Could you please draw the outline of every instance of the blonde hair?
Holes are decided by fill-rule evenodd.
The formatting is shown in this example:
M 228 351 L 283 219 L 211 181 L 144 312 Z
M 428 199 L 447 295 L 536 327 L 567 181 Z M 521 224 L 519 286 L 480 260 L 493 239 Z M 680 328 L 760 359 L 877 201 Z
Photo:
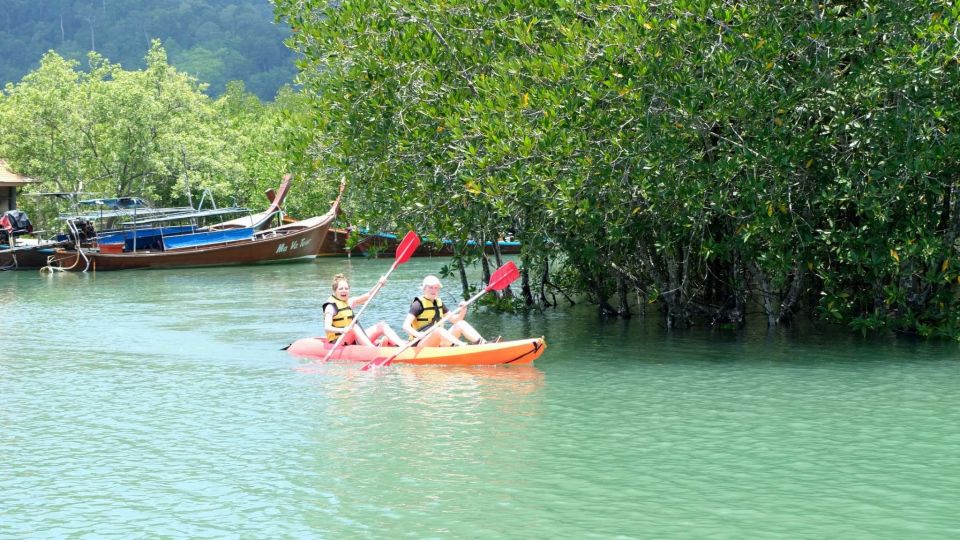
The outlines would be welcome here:
M 348 282 L 349 283 L 346 277 L 343 273 L 337 273 L 333 278 L 332 285 L 332 289 L 335 293 L 337 289 L 340 282 Z

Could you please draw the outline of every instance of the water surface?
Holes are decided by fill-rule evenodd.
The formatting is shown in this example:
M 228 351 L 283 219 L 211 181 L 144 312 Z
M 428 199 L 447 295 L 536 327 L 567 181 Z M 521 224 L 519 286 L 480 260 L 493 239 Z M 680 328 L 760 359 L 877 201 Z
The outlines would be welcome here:
M 321 364 L 292 358 L 279 349 L 297 338 L 320 333 L 320 307 L 334 272 L 351 274 L 356 294 L 367 289 L 388 269 L 392 260 L 326 259 L 313 264 L 43 276 L 32 271 L 0 274 L 0 537 L 379 538 L 945 538 L 960 535 L 960 413 L 958 348 L 955 344 L 894 339 L 866 339 L 833 332 L 665 332 L 654 318 L 600 322 L 589 305 L 523 316 L 475 312 L 470 317 L 488 337 L 546 336 L 549 348 L 533 367 L 467 368 L 392 366 L 371 374 L 349 364 Z M 400 267 L 363 317 L 370 322 L 385 318 L 397 329 L 423 275 L 450 263 L 441 259 L 414 259 Z M 455 303 L 455 279 L 445 279 L 444 299 Z

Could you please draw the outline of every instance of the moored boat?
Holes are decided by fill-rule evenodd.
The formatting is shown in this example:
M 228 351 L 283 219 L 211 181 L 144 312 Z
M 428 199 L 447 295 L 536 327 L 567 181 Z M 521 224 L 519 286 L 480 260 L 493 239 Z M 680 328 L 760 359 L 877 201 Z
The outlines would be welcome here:
M 475 345 L 438 347 L 409 347 L 391 362 L 419 365 L 457 365 L 461 366 L 529 364 L 542 355 L 546 347 L 545 340 L 541 337 Z M 377 358 L 390 357 L 398 351 L 401 347 L 374 347 L 359 345 L 340 346 L 331 357 L 331 361 L 369 362 Z M 324 359 L 332 345 L 321 336 L 297 340 L 287 348 L 289 354 L 303 358 Z
M 84 243 L 74 224 L 70 224 L 79 247 L 56 250 L 53 255 L 53 267 L 73 271 L 217 266 L 310 260 L 316 257 L 318 248 L 337 213 L 340 199 L 338 195 L 327 214 L 263 229 L 275 216 L 281 214 L 280 205 L 287 190 L 289 179 L 285 179 L 280 196 L 276 196 L 268 211 L 242 220 L 235 220 L 200 229 L 189 227 L 185 230 L 168 226 L 122 231 L 109 236 L 86 235 L 86 238 L 96 237 L 93 242 Z M 153 219 L 139 224 L 151 226 L 173 220 L 192 219 L 202 212 L 195 212 L 189 215 L 183 214 Z
M 115 251 L 111 252 L 108 244 L 101 244 L 99 248 L 84 248 L 68 250 L 56 250 L 54 254 L 56 263 L 65 270 L 109 270 L 216 266 L 309 260 L 316 258 L 317 246 L 322 240 L 328 226 L 334 216 L 332 213 L 256 232 L 245 229 L 237 229 L 233 231 L 216 231 L 176 236 L 165 239 L 163 249 L 122 252 L 122 244 L 116 244 Z

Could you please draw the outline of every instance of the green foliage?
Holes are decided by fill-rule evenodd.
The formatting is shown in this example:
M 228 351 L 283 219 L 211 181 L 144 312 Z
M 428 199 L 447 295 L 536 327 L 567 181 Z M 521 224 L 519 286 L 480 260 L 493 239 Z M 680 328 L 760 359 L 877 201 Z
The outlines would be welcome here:
M 662 305 L 669 324 L 688 324 L 698 316 L 720 325 L 742 320 L 748 296 L 760 297 L 769 323 L 785 320 L 800 303 L 823 318 L 863 331 L 892 330 L 959 337 L 956 325 L 960 215 L 956 124 L 960 110 L 958 8 L 942 2 L 814 3 L 671 0 L 664 2 L 501 1 L 493 3 L 458 0 L 430 3 L 403 0 L 323 2 L 277 0 L 277 13 L 294 28 L 291 44 L 302 54 L 301 77 L 312 100 L 315 131 L 298 138 L 322 170 L 351 179 L 354 219 L 385 227 L 404 222 L 432 235 L 461 238 L 513 230 L 532 255 L 565 260 L 576 287 L 605 297 L 620 274 Z
M 145 68 L 143 59 L 153 39 L 162 39 L 169 54 L 171 63 L 180 71 L 207 82 L 212 95 L 222 94 L 230 80 L 245 80 L 248 90 L 265 100 L 272 99 L 280 87 L 291 82 L 294 74 L 293 54 L 281 43 L 289 34 L 289 29 L 274 24 L 270 3 L 262 0 L 191 0 L 187 2 L 144 2 L 137 0 L 104 0 L 85 2 L 62 0 L 4 0 L 0 24 L 0 82 L 14 82 L 36 67 L 40 57 L 50 49 L 65 58 L 83 62 L 89 51 L 95 51 L 129 69 Z
M 274 105 L 263 105 L 256 96 L 246 93 L 241 83 L 234 84 L 214 103 L 203 92 L 203 86 L 197 80 L 172 68 L 160 43 L 155 41 L 146 57 L 145 70 L 127 71 L 92 52 L 89 58 L 89 71 L 80 71 L 76 63 L 51 52 L 44 56 L 39 69 L 26 75 L 18 85 L 7 85 L 0 103 L 0 153 L 21 173 L 45 181 L 30 188 L 40 191 L 80 191 L 105 196 L 141 195 L 161 204 L 186 205 L 188 184 L 196 204 L 203 190 L 208 190 L 222 204 L 234 201 L 259 206 L 266 204 L 261 191 L 277 184 L 287 164 L 276 146 L 280 115 Z

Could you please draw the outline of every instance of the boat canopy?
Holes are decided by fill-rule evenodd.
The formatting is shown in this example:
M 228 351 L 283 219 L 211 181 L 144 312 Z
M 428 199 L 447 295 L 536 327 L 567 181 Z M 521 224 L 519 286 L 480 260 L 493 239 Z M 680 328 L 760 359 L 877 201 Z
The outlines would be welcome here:
M 163 223 L 181 220 L 220 216 L 230 214 L 249 213 L 250 209 L 243 207 L 230 207 L 228 208 L 212 209 L 195 211 L 190 209 L 177 213 L 172 213 L 156 217 L 145 219 L 138 219 L 135 224 L 139 226 L 142 225 Z M 130 223 L 126 225 L 134 225 L 134 223 Z
M 120 197 L 118 198 L 104 198 L 81 200 L 76 203 L 81 206 L 102 206 L 111 209 L 145 208 L 149 206 L 142 198 L 136 197 Z
M 62 213 L 58 216 L 60 220 L 65 221 L 79 219 L 85 219 L 89 221 L 121 217 L 138 218 L 138 222 L 141 217 L 149 218 L 166 215 L 182 213 L 193 210 L 188 207 L 156 208 L 145 207 L 141 208 L 134 207 L 125 209 L 108 209 L 86 214 L 70 213 Z

